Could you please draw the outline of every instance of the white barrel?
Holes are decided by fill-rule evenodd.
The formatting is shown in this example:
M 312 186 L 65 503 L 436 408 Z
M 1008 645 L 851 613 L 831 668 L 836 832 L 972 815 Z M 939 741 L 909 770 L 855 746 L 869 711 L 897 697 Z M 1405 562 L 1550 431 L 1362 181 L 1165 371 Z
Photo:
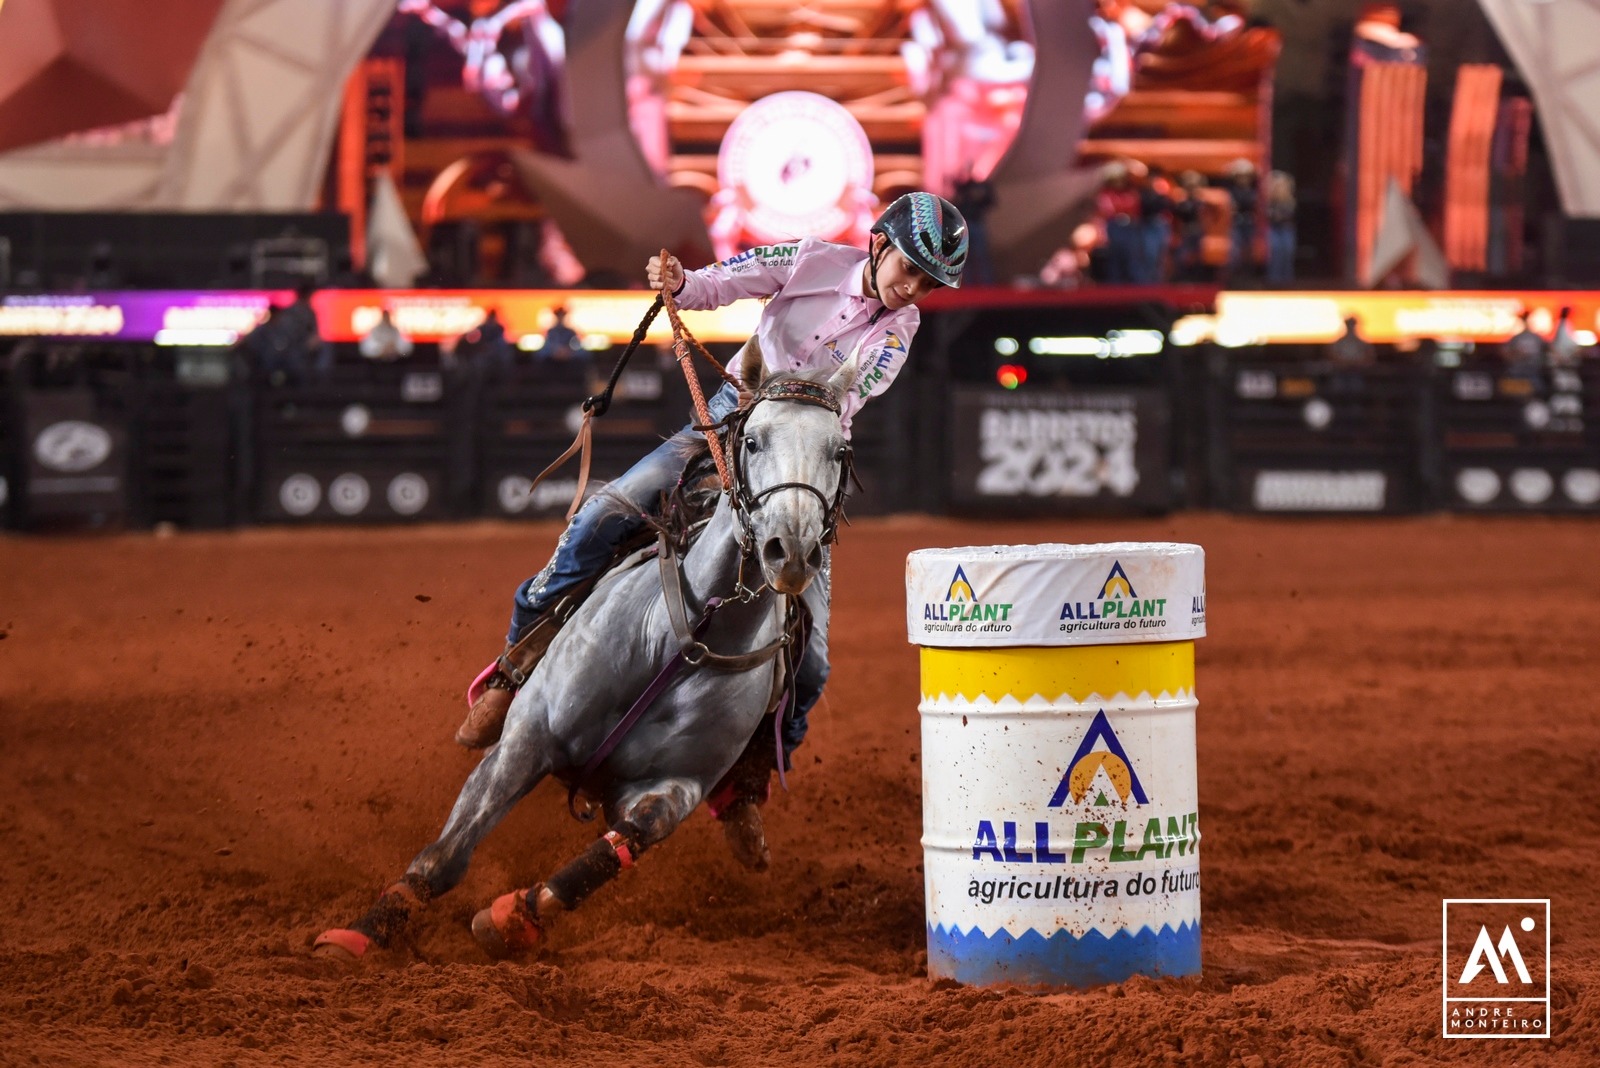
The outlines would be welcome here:
M 1204 556 L 1198 545 L 1163 543 L 970 547 L 913 551 L 907 562 L 908 632 L 921 651 L 924 858 L 929 975 L 975 985 L 1015 984 L 1080 989 L 1140 975 L 1184 976 L 1200 974 L 1199 828 L 1195 755 L 1194 640 L 1205 634 Z

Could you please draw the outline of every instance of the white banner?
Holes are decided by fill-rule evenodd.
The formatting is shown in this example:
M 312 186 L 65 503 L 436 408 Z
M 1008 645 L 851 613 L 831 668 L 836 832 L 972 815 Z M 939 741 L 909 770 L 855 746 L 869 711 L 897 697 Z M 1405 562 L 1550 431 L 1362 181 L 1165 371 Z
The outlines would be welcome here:
M 907 563 L 907 617 L 909 641 L 914 645 L 945 647 L 1098 645 L 1197 639 L 1205 635 L 1204 550 L 1198 545 L 1175 543 L 1110 543 L 1085 545 L 1057 544 L 926 549 L 910 553 Z

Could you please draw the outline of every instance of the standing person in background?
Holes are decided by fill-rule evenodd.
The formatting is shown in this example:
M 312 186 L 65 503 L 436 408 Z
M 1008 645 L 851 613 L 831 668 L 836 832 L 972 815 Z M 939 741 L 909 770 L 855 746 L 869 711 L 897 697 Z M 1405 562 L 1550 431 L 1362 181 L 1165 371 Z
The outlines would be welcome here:
M 1579 364 L 1582 352 L 1582 348 L 1573 331 L 1571 321 L 1573 310 L 1571 306 L 1564 306 L 1560 310 L 1557 326 L 1548 346 L 1547 361 L 1550 368 L 1572 368 Z
M 1182 172 L 1174 196 L 1172 215 L 1178 230 L 1178 243 L 1174 276 L 1179 282 L 1199 282 L 1205 277 L 1203 257 L 1205 178 L 1197 171 L 1190 169 Z
M 380 321 L 359 341 L 359 350 L 364 358 L 379 361 L 395 361 L 409 356 L 413 350 L 413 342 L 402 333 L 393 320 L 390 310 L 386 308 L 381 311 Z
M 1333 362 L 1345 367 L 1364 367 L 1372 365 L 1375 361 L 1373 345 L 1360 335 L 1358 317 L 1350 316 L 1344 320 L 1345 332 L 1330 345 L 1329 356 Z
M 1139 187 L 1141 240 L 1141 281 L 1151 285 L 1169 281 L 1171 275 L 1168 255 L 1172 230 L 1172 214 L 1174 206 L 1172 185 L 1164 170 L 1157 166 L 1151 166 L 1146 178 Z
M 1227 171 L 1230 180 L 1228 189 L 1232 202 L 1233 211 L 1230 229 L 1230 241 L 1228 261 L 1228 274 L 1230 282 L 1235 282 L 1253 269 L 1255 257 L 1254 245 L 1259 197 L 1255 167 L 1249 160 L 1239 159 L 1230 164 Z
M 536 359 L 571 360 L 582 352 L 579 338 L 576 332 L 566 325 L 567 309 L 563 307 L 558 307 L 552 310 L 554 322 L 545 332 L 543 345 L 534 353 Z
M 490 308 L 481 323 L 457 339 L 451 357 L 451 363 L 458 362 L 500 374 L 509 369 L 513 362 L 513 350 L 498 314 L 498 309 Z
M 1140 196 L 1131 179 L 1128 163 L 1118 161 L 1107 165 L 1104 171 L 1104 182 L 1097 198 L 1097 210 L 1104 228 L 1106 243 L 1105 269 L 1101 281 L 1110 284 L 1129 284 L 1139 281 L 1140 241 L 1139 226 Z
M 1501 352 L 1506 372 L 1511 375 L 1519 377 L 1536 378 L 1543 369 L 1546 359 L 1546 343 L 1540 335 L 1533 331 L 1529 322 L 1529 314 L 1525 308 L 1519 316 L 1520 330 L 1503 344 Z
M 969 230 L 969 251 L 966 275 L 974 283 L 980 285 L 994 285 L 996 278 L 987 236 L 986 217 L 995 204 L 995 195 L 992 183 L 985 179 L 974 178 L 969 170 L 966 177 L 956 182 L 954 188 L 954 204 L 966 220 Z
M 1266 212 L 1268 242 L 1267 281 L 1280 286 L 1293 280 L 1296 249 L 1296 228 L 1295 223 L 1296 203 L 1294 178 L 1285 172 L 1274 170 L 1268 176 Z

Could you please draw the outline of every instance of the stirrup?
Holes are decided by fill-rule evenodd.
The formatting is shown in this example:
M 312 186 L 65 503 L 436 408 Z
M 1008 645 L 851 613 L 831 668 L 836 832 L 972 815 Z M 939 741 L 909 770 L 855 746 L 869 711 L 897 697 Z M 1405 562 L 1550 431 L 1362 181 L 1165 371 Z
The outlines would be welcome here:
M 466 700 L 469 710 L 474 706 L 487 688 L 489 681 L 499 670 L 498 658 L 481 671 L 470 684 L 466 694 Z

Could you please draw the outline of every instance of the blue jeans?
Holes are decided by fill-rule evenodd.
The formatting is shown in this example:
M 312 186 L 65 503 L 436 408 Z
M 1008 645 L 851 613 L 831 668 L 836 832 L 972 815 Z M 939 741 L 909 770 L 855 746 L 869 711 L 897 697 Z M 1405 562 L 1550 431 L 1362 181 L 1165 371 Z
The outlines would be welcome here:
M 1149 284 L 1157 284 L 1166 280 L 1165 259 L 1171 237 L 1171 222 L 1165 215 L 1142 221 L 1141 227 L 1142 251 L 1139 281 Z
M 539 573 L 517 587 L 507 643 L 515 643 L 537 619 L 569 590 L 600 573 L 626 541 L 646 526 L 641 513 L 654 508 L 662 495 L 675 488 L 689 459 L 699 449 L 703 435 L 686 426 L 609 484 L 605 496 L 621 496 L 636 506 L 631 512 L 622 512 L 598 495 L 585 502 L 560 536 L 553 557 Z M 825 551 L 823 570 L 802 597 L 813 618 L 813 632 L 796 679 L 795 712 L 782 730 L 786 757 L 802 741 L 807 729 L 807 714 L 819 698 L 830 670 L 827 651 L 830 557 Z M 720 420 L 737 406 L 737 392 L 726 384 L 707 401 L 712 421 Z
M 1292 281 L 1294 273 L 1294 264 L 1296 249 L 1296 227 L 1292 224 L 1271 224 L 1268 229 L 1268 252 L 1267 279 L 1271 282 L 1280 283 Z
M 1138 224 L 1131 219 L 1110 219 L 1106 225 L 1106 253 L 1105 282 L 1112 284 L 1128 284 L 1140 282 L 1143 247 Z

